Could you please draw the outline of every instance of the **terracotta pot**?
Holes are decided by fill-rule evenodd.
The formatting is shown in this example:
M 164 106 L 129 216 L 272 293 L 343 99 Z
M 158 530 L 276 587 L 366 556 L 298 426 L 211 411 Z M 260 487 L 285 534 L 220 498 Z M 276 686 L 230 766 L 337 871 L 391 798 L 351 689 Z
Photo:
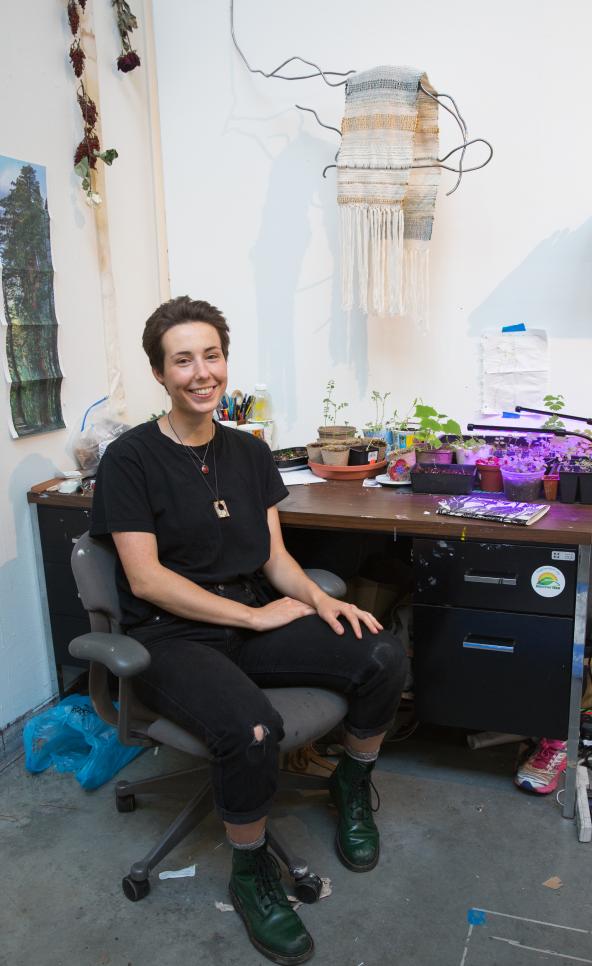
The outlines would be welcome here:
M 439 449 L 416 449 L 416 462 L 421 464 L 424 463 L 431 463 L 448 464 L 452 463 L 453 453 L 452 449 L 446 449 L 443 447 Z
M 557 474 L 550 474 L 547 476 L 543 477 L 543 486 L 545 499 L 550 502 L 556 500 L 558 495 L 559 475 Z
M 322 452 L 321 454 L 322 443 L 319 441 L 313 442 L 306 445 L 307 452 L 309 460 L 316 463 L 322 463 Z
M 340 466 L 347 466 L 350 451 L 348 446 L 333 444 L 323 445 L 321 452 L 323 463 L 327 465 Z
M 343 425 L 329 425 L 318 427 L 318 433 L 319 439 L 324 441 L 333 440 L 343 440 L 355 436 L 356 432 L 355 427 Z
M 478 471 L 481 483 L 481 489 L 486 492 L 499 492 L 503 491 L 503 482 L 500 467 L 492 464 L 485 464 L 476 466 Z

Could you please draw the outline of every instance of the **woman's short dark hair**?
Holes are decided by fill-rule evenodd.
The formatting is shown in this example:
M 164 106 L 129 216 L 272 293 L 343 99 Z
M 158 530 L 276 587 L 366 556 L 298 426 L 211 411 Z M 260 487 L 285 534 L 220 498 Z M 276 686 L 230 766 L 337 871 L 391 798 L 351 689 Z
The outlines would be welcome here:
M 148 356 L 151 366 L 158 372 L 162 374 L 164 366 L 164 353 L 162 343 L 162 337 L 173 326 L 187 322 L 202 322 L 213 326 L 218 331 L 223 355 L 227 360 L 230 340 L 228 323 L 222 313 L 214 306 L 204 300 L 193 300 L 188 296 L 179 296 L 168 301 L 159 306 L 148 319 L 145 325 L 142 341 L 143 348 Z

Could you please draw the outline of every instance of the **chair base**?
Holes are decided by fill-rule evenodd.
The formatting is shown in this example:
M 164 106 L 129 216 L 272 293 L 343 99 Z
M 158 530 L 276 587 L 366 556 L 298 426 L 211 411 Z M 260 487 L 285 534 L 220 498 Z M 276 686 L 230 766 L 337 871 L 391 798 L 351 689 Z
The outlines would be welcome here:
M 130 812 L 135 810 L 135 794 L 166 791 L 178 784 L 201 774 L 201 779 L 197 791 L 150 851 L 140 860 L 133 863 L 127 876 L 122 881 L 123 892 L 130 901 L 139 901 L 150 892 L 149 873 L 215 808 L 208 767 L 198 767 L 132 782 L 121 781 L 116 784 L 115 790 L 117 811 Z M 320 877 L 309 871 L 306 860 L 294 853 L 272 823 L 267 824 L 267 838 L 269 846 L 286 867 L 293 881 L 295 894 L 302 902 L 313 903 L 319 898 L 322 886 Z M 279 776 L 278 791 L 329 791 L 328 777 L 281 770 Z

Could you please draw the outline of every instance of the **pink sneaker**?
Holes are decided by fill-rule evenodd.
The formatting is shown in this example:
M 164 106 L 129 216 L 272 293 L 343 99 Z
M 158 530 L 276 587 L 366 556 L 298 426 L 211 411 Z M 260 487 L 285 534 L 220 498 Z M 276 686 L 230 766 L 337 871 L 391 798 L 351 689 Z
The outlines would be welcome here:
M 520 789 L 539 794 L 548 794 L 554 791 L 558 784 L 560 776 L 566 769 L 567 759 L 567 742 L 542 738 L 530 756 L 518 767 L 513 781 Z

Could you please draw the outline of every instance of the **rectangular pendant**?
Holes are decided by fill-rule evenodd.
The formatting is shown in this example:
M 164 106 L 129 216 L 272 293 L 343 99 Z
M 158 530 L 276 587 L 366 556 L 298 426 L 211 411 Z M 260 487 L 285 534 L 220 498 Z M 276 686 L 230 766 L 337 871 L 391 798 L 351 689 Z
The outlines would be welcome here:
M 220 499 L 213 502 L 213 505 L 218 518 L 229 518 L 230 514 L 224 500 Z

